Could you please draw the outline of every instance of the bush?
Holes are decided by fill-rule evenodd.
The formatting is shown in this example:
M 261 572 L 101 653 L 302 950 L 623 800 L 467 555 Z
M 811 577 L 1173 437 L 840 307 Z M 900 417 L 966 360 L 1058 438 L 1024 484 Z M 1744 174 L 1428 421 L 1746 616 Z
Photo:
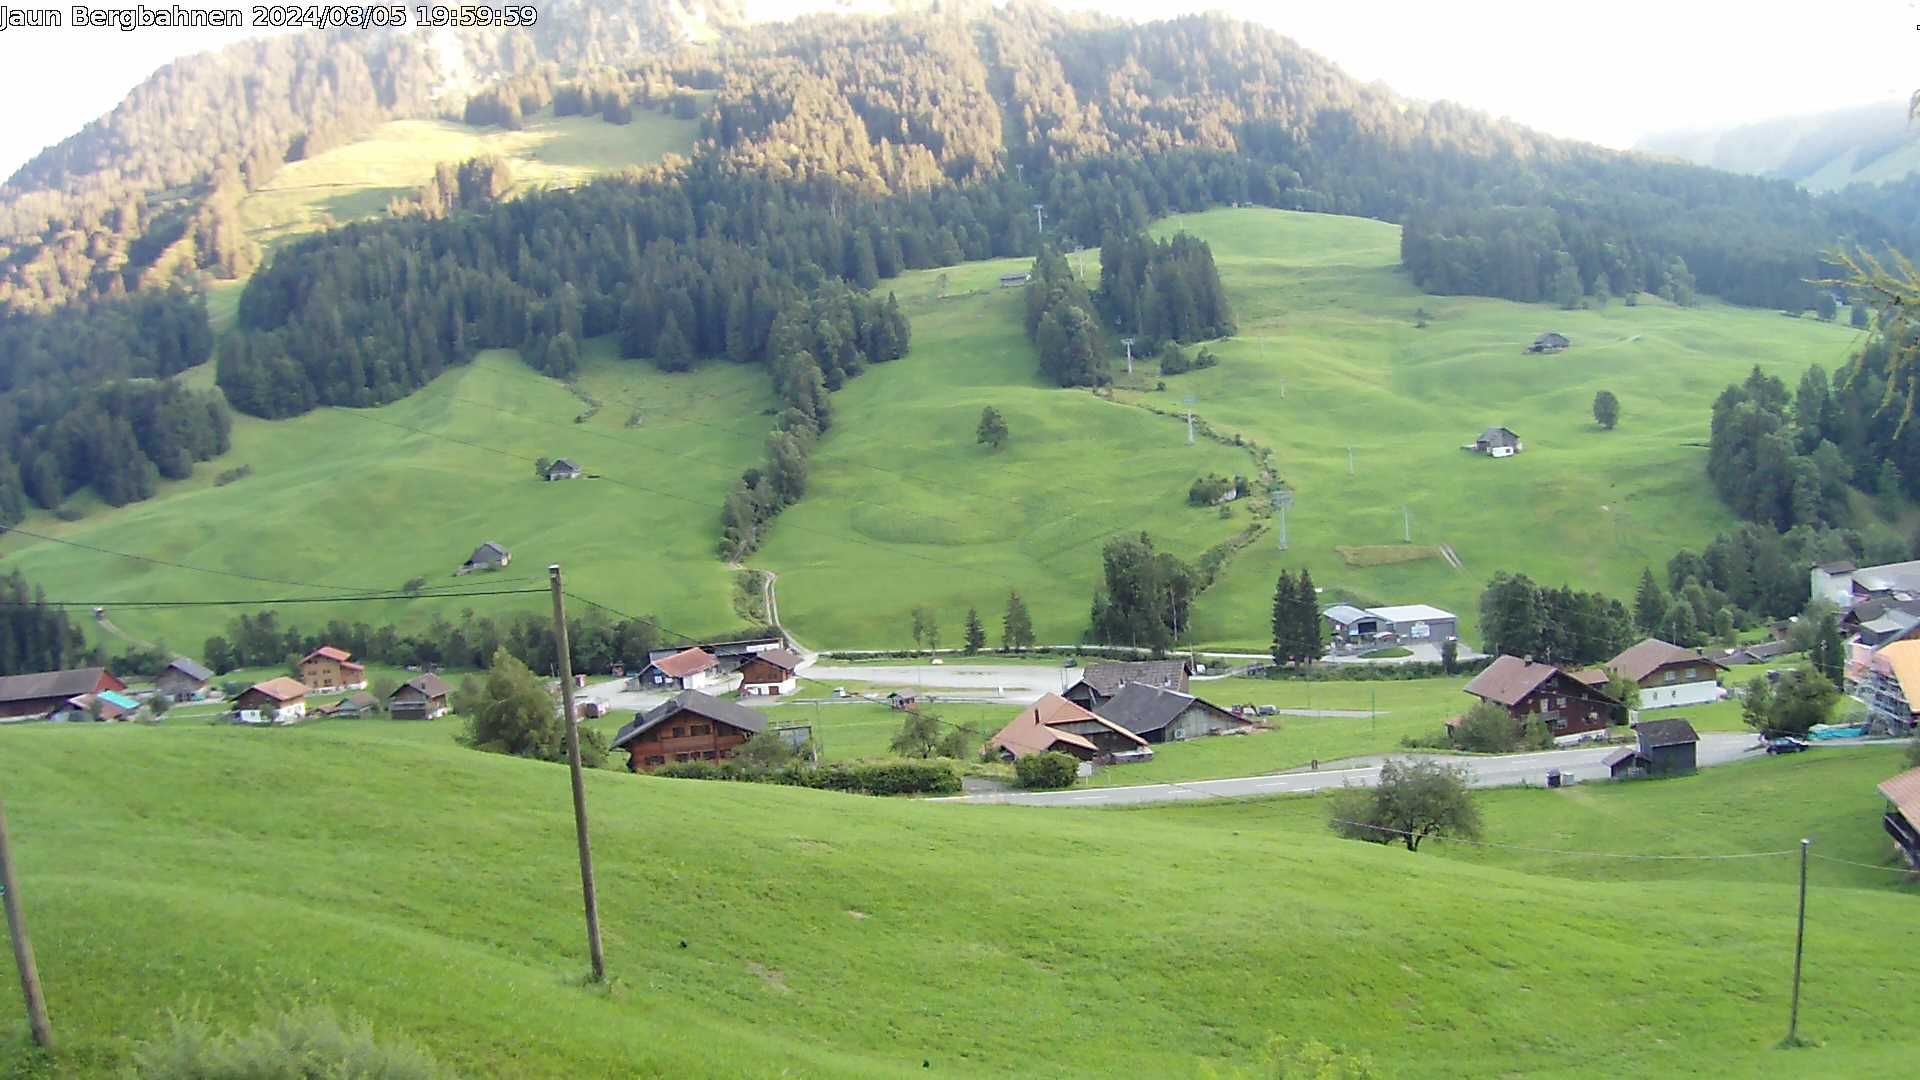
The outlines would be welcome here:
M 1209 475 L 1195 479 L 1190 488 L 1188 496 L 1189 504 L 1197 506 L 1206 506 L 1217 502 L 1235 489 L 1233 482 L 1227 478 L 1215 475 Z
M 223 471 L 217 475 L 214 482 L 216 486 L 225 486 L 252 475 L 253 470 L 250 465 L 244 464 L 237 467 Z
M 1268 679 L 1322 681 L 1391 681 L 1416 680 L 1461 673 L 1474 674 L 1492 663 L 1493 656 L 1481 659 L 1456 663 L 1454 671 L 1448 672 L 1443 663 L 1420 661 L 1390 664 L 1329 664 L 1304 667 L 1268 666 L 1260 672 Z
M 253 1080 L 257 1078 L 354 1078 L 358 1080 L 421 1080 L 446 1075 L 432 1058 L 412 1044 L 396 1040 L 376 1042 L 370 1026 L 363 1021 L 344 1024 L 325 1008 L 310 1008 L 288 1013 L 256 1026 L 243 1034 L 217 1032 L 199 1018 L 174 1018 L 168 1035 L 144 1044 L 135 1051 L 133 1074 L 148 1080 Z
M 1038 790 L 1050 790 L 1071 787 L 1077 779 L 1078 762 L 1066 753 L 1048 752 L 1023 756 L 1015 761 L 1016 778 L 1021 787 Z

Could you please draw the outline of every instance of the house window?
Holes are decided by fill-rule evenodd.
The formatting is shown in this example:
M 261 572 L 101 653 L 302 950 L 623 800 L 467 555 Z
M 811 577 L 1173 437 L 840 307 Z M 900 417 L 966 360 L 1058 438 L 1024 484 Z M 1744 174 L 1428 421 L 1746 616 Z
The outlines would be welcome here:
M 693 755 L 686 753 L 676 753 L 675 758 L 676 762 L 687 762 L 693 759 Z
M 1555 708 L 1564 708 L 1566 705 L 1566 698 L 1563 694 L 1555 698 Z
M 1662 681 L 1668 683 L 1673 682 L 1677 674 L 1673 669 L 1669 669 L 1663 672 Z
M 662 755 L 652 755 L 645 758 L 645 764 L 649 766 L 659 766 L 666 764 L 666 758 Z
M 691 735 L 697 736 L 711 734 L 711 724 L 696 724 L 691 726 L 689 730 Z
M 717 756 L 716 751 L 706 751 L 702 756 L 704 760 L 716 760 Z
M 1567 721 L 1565 717 L 1561 716 L 1555 716 L 1552 722 L 1553 729 L 1557 731 L 1566 729 Z
M 672 738 L 681 738 L 686 736 L 686 728 L 683 726 L 676 726 L 672 728 L 671 735 Z

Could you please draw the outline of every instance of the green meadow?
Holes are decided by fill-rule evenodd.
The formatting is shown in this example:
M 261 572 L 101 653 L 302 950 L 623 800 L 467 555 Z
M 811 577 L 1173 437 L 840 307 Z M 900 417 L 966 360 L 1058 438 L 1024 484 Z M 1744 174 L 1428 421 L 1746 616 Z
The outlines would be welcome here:
M 1861 338 L 1846 326 L 1711 302 L 1681 310 L 1650 296 L 1592 311 L 1421 293 L 1398 268 L 1399 229 L 1376 221 L 1264 210 L 1221 210 L 1164 220 L 1154 230 L 1163 235 L 1184 229 L 1209 241 L 1238 316 L 1239 336 L 1214 347 L 1220 366 L 1170 379 L 1164 402 L 1192 394 L 1215 429 L 1273 447 L 1280 476 L 1295 492 L 1288 552 L 1269 542 L 1243 554 L 1199 606 L 1193 635 L 1202 645 L 1264 646 L 1273 580 L 1282 568 L 1310 567 L 1318 587 L 1372 604 L 1429 603 L 1457 612 L 1471 641 L 1478 593 L 1496 569 L 1628 597 L 1643 566 L 1663 567 L 1677 547 L 1700 545 L 1733 523 L 1703 476 L 1711 401 L 1756 364 L 1793 385 L 1809 364 L 1839 365 Z M 1435 559 L 1351 568 L 1335 549 L 1402 543 L 1409 515 L 1414 545 L 1452 545 L 1465 569 Z M 1513 428 L 1526 447 L 1517 457 L 1495 460 L 1459 449 L 1493 425 Z M 1591 418 L 1591 400 L 1603 388 L 1622 403 L 1618 429 L 1603 432 Z M 1558 355 L 1526 355 L 1524 348 L 1547 329 L 1567 334 L 1573 346 Z
M 7 797 L 22 892 L 61 1049 L 51 1060 L 30 1049 L 16 1009 L 0 1020 L 0 1071 L 19 1076 L 121 1076 L 135 1047 L 184 1012 L 240 1027 L 298 1005 L 323 1004 L 418 1044 L 463 1074 L 529 1076 L 1273 1075 L 1260 1052 L 1276 1036 L 1369 1058 L 1379 1075 L 1875 1075 L 1901 1072 L 1916 1045 L 1886 1014 L 1920 944 L 1908 897 L 1876 871 L 1816 866 L 1801 1031 L 1815 1045 L 1783 1052 L 1795 896 L 1790 863 L 1632 864 L 1456 854 L 1442 843 L 1417 853 L 1332 839 L 1312 801 L 1091 811 L 962 806 L 596 772 L 586 777 L 610 983 L 588 985 L 566 772 L 557 766 L 481 754 L 453 744 L 454 724 L 365 721 L 259 731 L 200 725 L 39 727 L 7 731 Z M 1895 752 L 1733 765 L 1690 781 L 1486 796 L 1490 839 L 1615 852 L 1720 852 L 1787 848 L 1803 833 L 1866 860 L 1883 846 L 1871 783 L 1899 767 Z M 0 1000 L 20 1001 L 7 965 Z
M 408 199 L 433 176 L 436 166 L 493 154 L 508 161 L 517 191 L 578 185 L 598 175 L 655 162 L 671 152 L 687 153 L 697 136 L 697 121 L 676 119 L 653 111 L 638 111 L 630 125 L 609 125 L 597 117 L 554 117 L 548 112 L 517 130 L 478 128 L 450 121 L 402 120 L 383 124 L 361 139 L 286 166 L 241 203 L 242 223 L 256 242 L 268 247 L 305 232 L 382 216 L 395 199 Z
M 810 648 L 902 647 L 916 606 L 934 612 L 947 644 L 958 644 L 966 608 L 977 606 L 995 645 L 1008 591 L 1022 592 L 1042 644 L 1074 643 L 1084 631 L 1106 538 L 1141 531 L 1188 560 L 1254 525 L 1253 507 L 1189 508 L 1184 495 L 1195 476 L 1249 472 L 1247 450 L 1204 439 L 1190 446 L 1177 413 L 1187 395 L 1214 430 L 1271 447 L 1279 477 L 1296 492 L 1284 553 L 1272 523 L 1197 602 L 1190 645 L 1264 651 L 1274 577 L 1307 566 L 1328 599 L 1434 604 L 1458 613 L 1472 642 L 1478 592 L 1497 569 L 1627 597 L 1641 570 L 1733 524 L 1702 476 L 1711 399 L 1755 363 L 1792 382 L 1809 363 L 1838 364 L 1859 339 L 1845 327 L 1712 303 L 1680 310 L 1650 297 L 1592 312 L 1417 292 L 1397 269 L 1397 227 L 1361 219 L 1261 210 L 1220 210 L 1161 222 L 1209 239 L 1238 313 L 1240 336 L 1212 345 L 1221 365 L 1104 396 L 1043 386 L 1021 328 L 1022 294 L 996 281 L 1025 262 L 1004 260 L 908 274 L 887 283 L 914 321 L 911 353 L 868 371 L 834 395 L 835 423 L 812 458 L 808 496 L 779 519 L 750 565 L 777 572 L 782 620 Z M 78 542 L 277 579 L 391 588 L 418 574 L 438 586 L 482 539 L 512 546 L 516 580 L 559 560 L 583 594 L 695 635 L 735 625 L 727 569 L 713 556 L 719 506 L 739 471 L 762 460 L 771 398 L 760 370 L 714 363 L 677 377 L 613 359 L 610 342 L 597 342 L 579 389 L 602 404 L 587 420 L 585 400 L 498 351 L 381 410 L 327 410 L 284 422 L 239 421 L 233 452 L 146 503 L 28 525 Z M 272 595 L 283 591 L 9 538 L 0 551 L 56 598 L 107 601 Z M 189 649 L 226 622 L 226 611 L 116 611 L 120 626 Z M 566 455 L 607 479 L 555 486 L 534 483 L 529 458 Z M 1516 429 L 1527 450 L 1495 461 L 1459 448 L 1495 424 Z M 996 453 L 974 441 L 980 409 L 991 404 L 1008 418 L 1011 441 Z M 1601 432 L 1589 416 L 1592 395 L 1604 387 L 1622 401 L 1619 429 Z M 1574 346 L 1557 356 L 1527 356 L 1523 347 L 1547 328 L 1567 333 Z M 361 605 L 360 618 L 425 622 L 429 601 L 407 608 Z M 220 489 L 212 478 L 243 463 L 254 475 Z M 637 132 L 572 119 L 596 134 Z M 1462 570 L 1434 555 L 1445 544 L 1460 556 Z
M 600 342 L 578 385 L 603 404 L 586 422 L 574 422 L 591 408 L 566 385 L 532 373 L 510 352 L 487 353 L 401 402 L 371 410 L 326 409 L 286 421 L 236 420 L 233 451 L 149 501 L 95 512 L 73 525 L 42 518 L 30 527 L 78 543 L 292 584 L 255 582 L 124 560 L 13 535 L 4 541 L 7 560 L 54 597 L 108 605 L 114 624 L 137 637 L 193 652 L 242 608 L 113 608 L 115 602 L 310 597 L 366 590 L 393 590 L 418 575 L 437 591 L 543 588 L 549 563 L 563 563 L 569 590 L 696 637 L 733 628 L 731 571 L 714 557 L 719 493 L 763 452 L 732 425 L 762 425 L 771 394 L 762 371 L 717 363 L 688 378 L 667 377 L 645 364 L 620 364 Z M 545 595 L 444 598 L 286 606 L 281 618 L 292 625 L 316 625 L 332 618 L 421 626 L 437 614 L 455 620 L 466 605 L 488 612 L 549 610 Z M 515 558 L 505 571 L 457 578 L 453 574 L 477 545 L 490 539 L 508 546 Z M 533 461 L 567 456 L 601 478 L 547 484 L 536 478 Z M 253 474 L 223 487 L 216 475 L 245 463 Z

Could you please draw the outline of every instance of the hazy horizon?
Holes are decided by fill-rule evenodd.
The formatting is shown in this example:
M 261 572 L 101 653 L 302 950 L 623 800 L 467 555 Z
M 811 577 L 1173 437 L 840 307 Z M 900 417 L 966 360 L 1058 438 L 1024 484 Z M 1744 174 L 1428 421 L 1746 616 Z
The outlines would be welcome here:
M 1143 21 L 1195 11 L 1218 11 L 1265 25 L 1323 55 L 1363 82 L 1379 82 L 1412 99 L 1453 101 L 1560 136 L 1627 150 L 1649 135 L 1713 129 L 1907 98 L 1911 50 L 1920 40 L 1913 3 L 1873 0 L 1844 19 L 1807 19 L 1804 7 L 1762 4 L 1692 6 L 1621 0 L 1600 14 L 1505 0 L 1479 0 L 1439 12 L 1381 0 L 1354 0 L 1330 10 L 1303 6 L 1286 11 L 1259 0 L 1169 4 L 1130 0 L 1066 0 L 1060 5 Z M 33 109 L 14 108 L 0 137 L 0 177 L 9 177 L 30 159 L 112 110 L 133 88 L 175 59 L 261 35 L 250 32 L 67 30 L 0 31 L 0 100 L 37 103 Z M 785 18 L 804 11 L 856 9 L 864 5 L 801 0 L 747 0 L 754 20 Z

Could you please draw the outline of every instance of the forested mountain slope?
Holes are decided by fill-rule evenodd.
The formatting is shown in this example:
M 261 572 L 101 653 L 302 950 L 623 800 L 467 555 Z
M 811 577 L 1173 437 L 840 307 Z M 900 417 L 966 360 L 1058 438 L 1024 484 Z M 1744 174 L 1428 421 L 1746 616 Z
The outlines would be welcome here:
M 736 26 L 741 17 L 735 0 L 554 0 L 541 6 L 534 26 L 511 30 L 379 30 L 308 32 L 240 44 L 170 64 L 133 91 L 115 110 L 32 160 L 0 186 L 0 307 L 33 308 L 139 287 L 171 249 L 190 268 L 229 278 L 249 269 L 255 257 L 238 220 L 238 202 L 288 162 L 303 160 L 393 118 L 462 115 L 469 99 L 507 79 L 632 61 L 675 45 L 695 28 Z

